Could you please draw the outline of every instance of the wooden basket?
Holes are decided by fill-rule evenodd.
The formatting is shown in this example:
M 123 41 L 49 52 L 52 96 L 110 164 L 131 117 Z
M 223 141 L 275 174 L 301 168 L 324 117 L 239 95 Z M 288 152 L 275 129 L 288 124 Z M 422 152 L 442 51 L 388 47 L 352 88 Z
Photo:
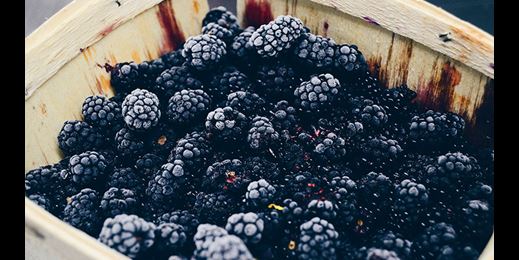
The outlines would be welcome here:
M 493 37 L 477 28 L 424 1 L 406 0 L 238 0 L 237 15 L 243 26 L 262 24 L 281 14 L 297 16 L 315 33 L 333 38 L 338 43 L 353 43 L 361 47 L 373 73 L 377 73 L 383 83 L 389 87 L 404 83 L 417 92 L 419 102 L 431 108 L 456 112 L 465 117 L 471 142 L 490 146 L 494 142 L 483 137 L 493 136 L 494 50 Z M 155 58 L 174 49 L 189 36 L 199 34 L 203 17 L 209 8 L 205 0 L 120 0 L 116 1 L 98 0 L 74 0 L 25 39 L 25 171 L 44 165 L 55 163 L 62 157 L 57 145 L 56 136 L 65 120 L 81 119 L 80 105 L 87 96 L 97 94 L 112 96 L 109 73 L 105 69 L 105 64 L 113 65 L 118 62 L 133 60 L 138 62 Z M 93 238 L 61 221 L 25 198 L 25 247 L 26 259 L 123 259 L 127 258 L 98 242 Z M 480 259 L 494 259 L 494 248 L 492 236 Z

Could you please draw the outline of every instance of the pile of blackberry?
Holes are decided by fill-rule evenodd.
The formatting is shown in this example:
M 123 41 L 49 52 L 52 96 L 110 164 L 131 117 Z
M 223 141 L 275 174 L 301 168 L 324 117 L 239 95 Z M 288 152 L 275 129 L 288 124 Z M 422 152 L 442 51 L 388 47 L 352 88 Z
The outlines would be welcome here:
M 182 48 L 141 64 L 130 61 L 113 65 L 111 82 L 117 93 L 114 98 L 91 96 L 81 105 L 83 120 L 65 121 L 56 139 L 65 157 L 62 161 L 29 171 L 25 176 L 26 196 L 54 215 L 128 257 L 142 259 L 477 259 L 493 231 L 493 147 L 480 148 L 467 145 L 464 119 L 454 113 L 430 110 L 415 103 L 416 93 L 405 85 L 387 89 L 370 73 L 360 47 L 348 44 L 338 44 L 332 39 L 312 34 L 297 17 L 281 16 L 258 28 L 241 29 L 234 14 L 221 7 L 211 9 L 203 21 L 202 34 L 188 38 Z

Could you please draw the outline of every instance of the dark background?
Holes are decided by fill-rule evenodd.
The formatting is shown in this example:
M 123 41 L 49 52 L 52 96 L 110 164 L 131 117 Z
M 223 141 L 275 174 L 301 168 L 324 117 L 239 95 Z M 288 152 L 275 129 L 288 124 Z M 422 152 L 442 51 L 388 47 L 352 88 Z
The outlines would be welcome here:
M 490 33 L 490 34 L 494 34 L 494 0 L 427 0 L 430 2 L 473 24 Z M 25 0 L 25 37 L 29 34 L 47 19 L 72 0 Z M 235 12 L 235 0 L 209 0 L 210 7 L 221 5 L 226 6 L 230 11 Z

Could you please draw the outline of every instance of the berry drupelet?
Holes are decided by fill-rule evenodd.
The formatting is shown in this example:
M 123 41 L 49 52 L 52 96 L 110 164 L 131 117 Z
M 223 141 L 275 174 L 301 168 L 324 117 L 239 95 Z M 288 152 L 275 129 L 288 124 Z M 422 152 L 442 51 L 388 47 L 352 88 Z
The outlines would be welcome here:
M 157 125 L 159 120 L 161 116 L 161 112 L 159 108 L 159 100 L 157 96 L 153 93 L 149 91 L 142 89 L 135 89 L 125 98 L 122 104 L 122 113 L 126 124 L 129 129 L 137 131 L 145 131 Z

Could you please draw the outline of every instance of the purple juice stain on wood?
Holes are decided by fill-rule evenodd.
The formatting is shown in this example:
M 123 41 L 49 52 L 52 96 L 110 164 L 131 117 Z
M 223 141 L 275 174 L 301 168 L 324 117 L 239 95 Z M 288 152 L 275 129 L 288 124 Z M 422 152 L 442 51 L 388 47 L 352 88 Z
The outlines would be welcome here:
M 256 28 L 273 20 L 273 15 L 271 9 L 270 2 L 263 0 L 247 0 L 246 3 L 244 18 L 245 27 L 249 26 L 253 26 Z
M 323 26 L 323 36 L 326 37 L 327 37 L 327 33 L 329 28 L 329 23 L 326 21 L 324 21 Z
M 174 11 L 171 6 L 170 1 L 164 1 L 158 5 L 158 9 L 157 14 L 163 33 L 165 36 L 161 48 L 161 55 L 170 51 L 175 50 L 185 42 L 184 34 L 178 25 L 175 18 Z
M 432 69 L 433 69 L 432 77 L 427 84 L 423 84 L 417 88 L 417 100 L 419 105 L 425 108 L 443 112 L 449 110 L 455 101 L 455 87 L 458 86 L 461 81 L 461 74 L 451 62 L 447 61 L 440 65 L 437 60 L 434 64 Z

